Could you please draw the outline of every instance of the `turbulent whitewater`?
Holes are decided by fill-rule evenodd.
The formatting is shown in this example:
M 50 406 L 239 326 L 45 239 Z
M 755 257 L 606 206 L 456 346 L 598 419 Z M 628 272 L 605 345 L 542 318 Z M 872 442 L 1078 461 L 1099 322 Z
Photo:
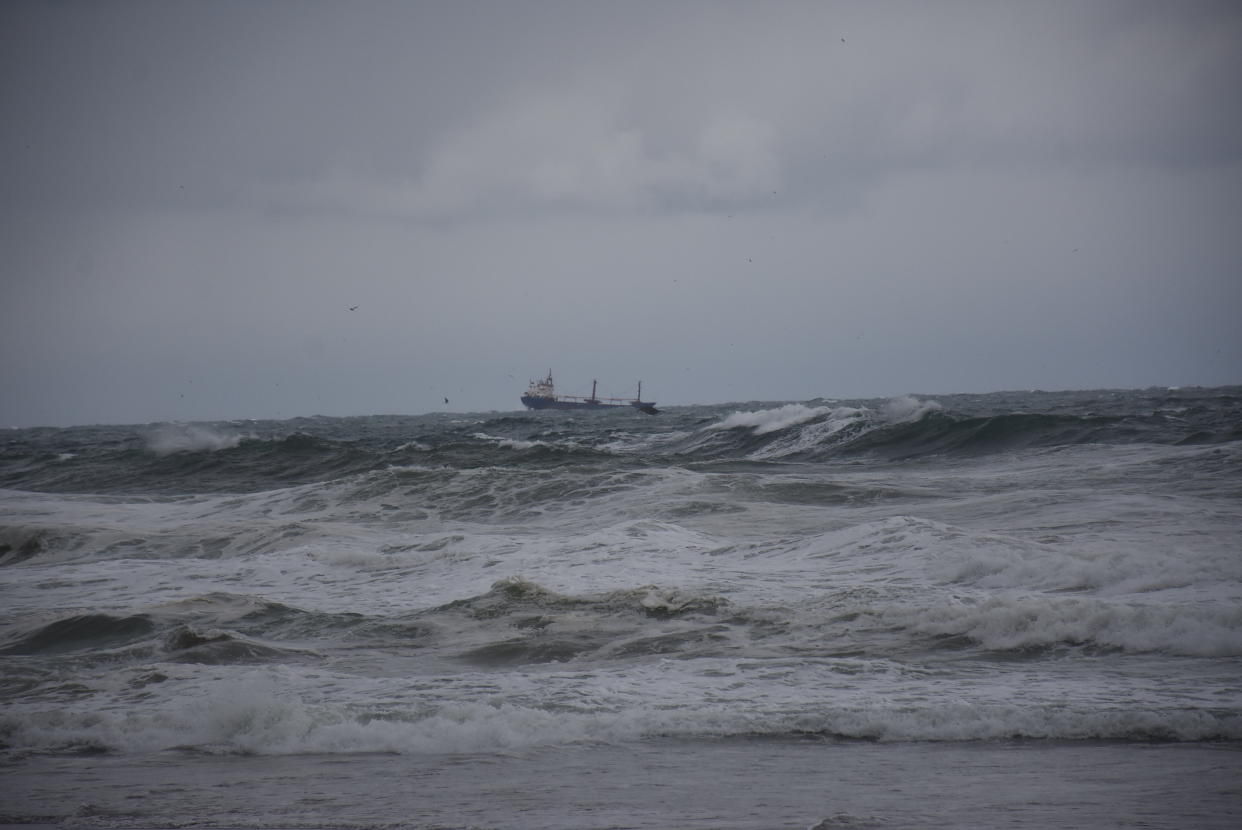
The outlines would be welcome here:
M 1182 793 L 1199 826 L 1226 826 L 1242 761 L 1242 388 L 924 396 L 872 401 L 819 400 L 670 408 L 655 418 L 626 411 L 398 416 L 8 430 L 0 454 L 0 751 L 12 794 L 0 803 L 0 823 L 211 824 L 201 803 L 137 789 L 138 770 L 157 761 L 171 787 L 206 794 L 210 776 L 246 768 L 228 826 L 881 826 L 971 826 L 967 809 L 1005 827 L 996 792 L 937 808 L 867 792 L 866 780 L 824 805 L 790 783 L 822 765 L 911 765 L 907 787 L 933 774 L 920 753 L 1012 750 L 1011 761 L 1050 770 L 1100 746 L 1121 759 L 1160 759 L 1126 772 L 1135 800 L 1178 764 L 1202 764 L 1184 773 L 1205 791 Z M 769 809 L 740 809 L 736 787 L 643 814 L 640 796 L 615 795 L 588 811 L 572 795 L 520 811 L 488 789 L 478 763 L 526 777 L 523 799 L 601 764 L 609 779 L 652 792 L 651 764 L 720 783 L 742 767 L 771 794 Z M 461 765 L 454 784 L 420 785 L 417 803 L 363 795 L 366 775 L 322 777 L 331 762 L 413 773 Z M 1153 795 L 1139 816 L 1151 826 L 1178 826 L 1181 806 Z M 1058 815 L 1013 802 L 1012 821 L 1056 826 Z M 304 779 L 329 795 L 282 799 Z M 1118 820 L 1117 806 L 1098 795 L 1099 821 Z M 1004 762 L 989 762 L 972 774 L 1004 777 Z M 1032 755 L 1053 746 L 1067 761 Z

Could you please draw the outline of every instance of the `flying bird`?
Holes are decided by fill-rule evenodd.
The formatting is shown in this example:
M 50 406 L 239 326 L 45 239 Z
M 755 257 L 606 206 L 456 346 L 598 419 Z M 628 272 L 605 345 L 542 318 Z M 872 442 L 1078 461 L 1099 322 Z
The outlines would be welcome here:
M 354 305 L 349 308 L 350 311 L 354 311 L 359 307 L 358 305 Z

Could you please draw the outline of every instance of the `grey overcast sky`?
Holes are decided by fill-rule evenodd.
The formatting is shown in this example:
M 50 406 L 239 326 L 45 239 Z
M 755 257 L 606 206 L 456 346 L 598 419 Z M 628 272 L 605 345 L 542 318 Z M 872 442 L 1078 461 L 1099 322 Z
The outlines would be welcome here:
M 629 395 L 640 378 L 646 396 L 666 404 L 1242 382 L 1242 3 L 1131 0 L 768 2 L 474 0 L 421 2 L 7 0 L 0 11 L 0 426 L 517 409 L 528 380 L 553 369 L 561 392 Z

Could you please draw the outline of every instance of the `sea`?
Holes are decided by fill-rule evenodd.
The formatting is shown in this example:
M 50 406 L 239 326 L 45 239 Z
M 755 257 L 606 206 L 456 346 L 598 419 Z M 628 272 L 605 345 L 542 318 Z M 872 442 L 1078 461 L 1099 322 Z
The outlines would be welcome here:
M 0 825 L 87 828 L 516 828 L 614 830 L 625 828 L 1236 828 L 1242 825 L 1242 387 L 924 395 L 872 400 L 823 399 L 667 407 L 653 417 L 632 410 L 504 412 L 11 429 L 0 435 Z

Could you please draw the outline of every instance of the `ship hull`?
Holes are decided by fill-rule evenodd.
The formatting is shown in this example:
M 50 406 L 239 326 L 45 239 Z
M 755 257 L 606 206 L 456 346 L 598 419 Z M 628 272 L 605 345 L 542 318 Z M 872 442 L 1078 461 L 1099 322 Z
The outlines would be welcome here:
M 596 401 L 578 401 L 560 400 L 527 396 L 522 396 L 521 401 L 528 409 L 537 410 L 586 410 L 625 409 L 630 408 L 643 411 L 649 408 L 654 408 L 654 402 L 645 402 L 637 401 L 625 403 L 607 403 Z

